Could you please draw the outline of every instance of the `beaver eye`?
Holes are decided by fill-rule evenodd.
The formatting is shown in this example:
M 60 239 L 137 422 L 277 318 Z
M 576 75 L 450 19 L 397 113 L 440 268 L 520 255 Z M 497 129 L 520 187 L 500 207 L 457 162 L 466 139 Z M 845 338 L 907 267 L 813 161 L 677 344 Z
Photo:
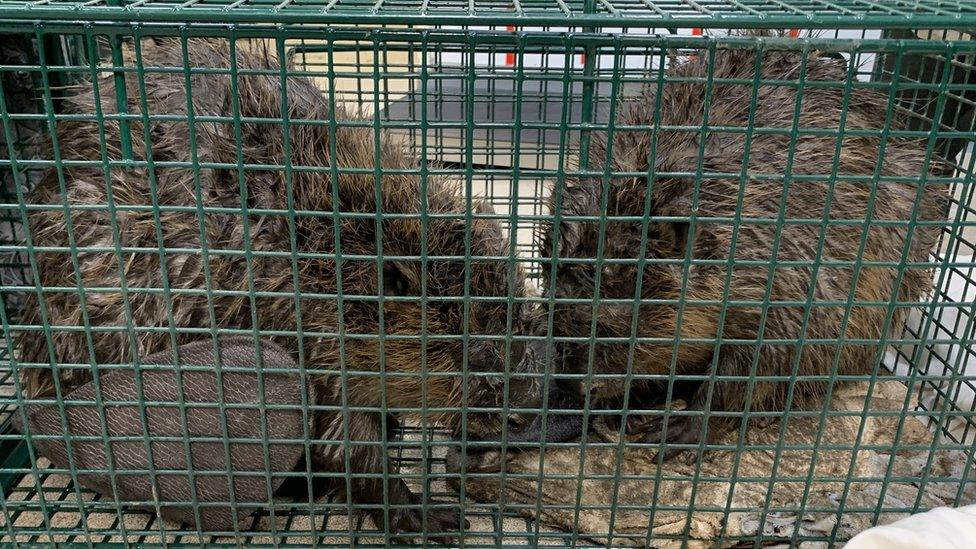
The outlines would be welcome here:
M 582 285 L 587 285 L 592 284 L 594 279 L 593 272 L 593 265 L 572 265 L 568 270 L 570 277 Z
M 503 362 L 497 351 L 491 344 L 482 342 L 471 345 L 469 352 L 469 365 L 474 371 L 487 372 L 498 372 L 503 370 L 504 366 Z M 497 381 L 487 377 L 485 381 Z
M 384 292 L 386 295 L 401 296 L 409 295 L 410 290 L 409 283 L 407 279 L 393 263 L 384 263 L 383 268 L 383 280 Z

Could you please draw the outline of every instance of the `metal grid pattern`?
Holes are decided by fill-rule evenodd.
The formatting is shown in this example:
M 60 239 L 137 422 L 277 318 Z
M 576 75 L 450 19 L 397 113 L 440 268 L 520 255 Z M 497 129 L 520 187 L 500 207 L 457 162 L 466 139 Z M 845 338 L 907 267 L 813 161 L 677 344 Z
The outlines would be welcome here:
M 494 210 L 454 212 L 467 229 L 477 220 L 495 220 L 504 230 L 504 256 L 463 255 L 465 284 L 470 285 L 471 262 L 499 260 L 509 268 L 523 264 L 531 293 L 486 296 L 504 303 L 538 305 L 592 301 L 631 306 L 639 300 L 588 295 L 574 301 L 549 294 L 538 247 L 547 223 L 559 215 L 547 207 L 550 186 L 585 177 L 649 177 L 578 162 L 593 132 L 663 131 L 655 126 L 626 127 L 617 117 L 618 108 L 647 88 L 672 82 L 665 69 L 673 63 L 739 50 L 761 53 L 784 50 L 810 55 L 837 54 L 849 66 L 845 79 L 808 82 L 802 77 L 786 82 L 753 78 L 732 82 L 702 81 L 701 85 L 784 86 L 793 89 L 834 89 L 848 97 L 862 90 L 880 90 L 890 98 L 886 113 L 906 119 L 905 128 L 880 124 L 874 130 L 805 126 L 795 119 L 773 128 L 717 128 L 732 134 L 783 133 L 795 142 L 802 135 L 879 135 L 924 141 L 929 161 L 950 164 L 943 172 L 876 176 L 882 185 L 923 178 L 948 188 L 950 206 L 946 219 L 928 223 L 939 228 L 938 244 L 926 266 L 932 270 L 935 292 L 916 303 L 863 303 L 851 298 L 841 305 L 913 309 L 904 326 L 870 344 L 878 356 L 866 372 L 843 379 L 869 388 L 892 380 L 906 387 L 901 408 L 880 413 L 867 406 L 843 414 L 821 406 L 784 415 L 827 419 L 897 417 L 889 448 L 954 453 L 964 465 L 959 475 L 947 477 L 926 468 L 920 483 L 955 490 L 955 503 L 966 503 L 974 483 L 976 412 L 973 336 L 973 296 L 976 291 L 972 143 L 976 47 L 971 41 L 890 37 L 867 40 L 842 40 L 826 34 L 798 38 L 707 38 L 534 31 L 377 29 L 282 27 L 277 29 L 186 26 L 178 29 L 91 23 L 83 26 L 30 24 L 8 29 L 26 37 L 33 56 L 26 64 L 4 64 L 3 73 L 26 72 L 38 82 L 38 110 L 16 106 L 4 80 L 2 122 L 9 157 L 0 166 L 13 179 L 3 195 L 2 213 L 12 227 L 40 211 L 66 209 L 71 216 L 110 208 L 110 204 L 36 204 L 30 199 L 31 173 L 68 172 L 78 166 L 108 173 L 135 168 L 162 175 L 167 170 L 231 170 L 242 182 L 263 171 L 285 174 L 288 182 L 304 170 L 329 182 L 362 173 L 382 183 L 385 175 L 379 167 L 247 162 L 241 127 L 250 123 L 280 133 L 285 125 L 327 126 L 333 136 L 341 127 L 366 127 L 373 146 L 384 132 L 427 161 L 404 171 L 424 182 L 440 174 L 460 183 L 464 201 L 483 195 Z M 1 436 L 4 541 L 16 543 L 99 543 L 240 544 L 348 546 L 397 543 L 388 530 L 346 519 L 345 511 L 362 507 L 348 491 L 335 490 L 313 503 L 277 503 L 251 526 L 214 534 L 169 524 L 80 487 L 77 468 L 53 468 L 6 422 Z M 415 492 L 463 508 L 472 526 L 463 533 L 466 546 L 535 545 L 590 546 L 588 537 L 520 517 L 518 511 L 544 508 L 544 503 L 471 502 L 462 486 L 480 475 L 451 472 L 445 454 L 475 445 L 467 433 L 434 426 L 429 405 L 381 402 L 369 412 L 411 412 L 422 417 L 416 424 L 388 429 L 380 447 L 393 458 L 383 477 L 404 477 Z M 240 334 L 255 338 L 340 338 L 340 350 L 356 341 L 398 341 L 382 328 L 362 333 L 313 332 L 295 325 L 285 327 L 180 325 L 168 311 L 157 322 L 131 320 L 123 326 L 103 326 L 87 318 L 70 325 L 21 320 L 23 296 L 71 294 L 87 297 L 121 291 L 120 287 L 52 286 L 29 278 L 3 285 L 5 353 L 0 403 L 6 416 L 30 401 L 19 376 L 25 369 L 49 366 L 10 353 L 22 337 L 84 332 L 89 339 L 118 328 L 137 334 Z M 169 74 L 228 78 L 235 92 L 248 77 L 312 78 L 330 103 L 360 110 L 366 122 L 217 114 L 193 121 L 190 115 L 155 111 L 145 87 L 148 75 Z M 128 124 L 141 129 L 153 118 L 191 124 L 231 125 L 232 162 L 155 158 L 145 152 L 158 136 L 135 130 L 103 159 L 63 159 L 57 147 L 44 153 L 20 148 L 19 126 L 35 122 L 52 134 L 73 121 L 92 123 L 101 130 Z M 183 48 L 198 35 L 242 50 L 259 41 L 295 63 L 289 68 L 262 71 L 246 67 L 158 66 L 145 62 L 145 44 L 159 37 L 174 38 Z M 851 471 L 839 477 L 820 477 L 814 464 L 804 476 L 808 482 L 836 482 L 842 487 L 836 511 L 875 517 L 925 509 L 924 497 L 892 508 L 883 498 L 863 508 L 853 503 L 852 486 L 886 487 L 905 480 L 893 459 L 882 477 L 854 478 L 856 455 L 875 450 L 878 442 L 821 440 L 819 432 L 812 448 L 851 460 Z M 857 10 L 883 28 L 887 17 L 901 17 L 896 4 L 821 2 L 762 5 L 723 3 L 703 3 L 694 12 L 727 25 L 720 13 L 723 6 L 772 24 L 811 16 L 819 22 Z M 61 111 L 61 82 L 124 81 L 128 74 L 136 83 L 131 112 L 81 115 Z M 112 252 L 77 244 L 33 250 L 15 229 L 0 241 L 5 273 L 23 270 L 53 252 L 64 261 L 77 263 L 81 254 Z M 255 309 L 258 297 L 283 297 L 302 307 L 321 299 L 379 303 L 388 298 L 382 290 L 355 295 L 273 290 L 259 296 L 252 277 L 242 295 Z M 549 320 L 544 338 L 516 332 L 512 318 L 488 337 L 509 346 L 539 340 L 595 346 L 604 334 L 564 335 Z M 721 532 L 728 543 L 836 541 L 844 535 L 839 526 L 824 535 L 778 534 L 761 522 L 751 536 Z M 539 459 L 568 448 L 579 453 L 581 464 L 589 449 L 636 453 L 649 444 L 589 440 L 543 446 Z M 384 220 L 375 212 L 304 211 L 291 206 L 259 210 L 258 215 L 296 221 L 305 216 Z M 315 5 L 296 2 L 259 15 L 269 21 L 309 13 L 338 17 L 346 3 Z M 717 447 L 715 451 L 769 452 L 774 465 L 802 447 L 787 440 L 785 420 L 778 441 L 770 447 Z M 186 4 L 171 17 L 205 17 L 211 8 L 245 20 L 253 3 L 225 12 L 211 4 Z M 576 220 L 597 224 L 603 232 L 610 223 L 646 225 L 662 216 L 609 216 L 605 213 Z M 625 257 L 605 258 L 602 244 L 595 256 L 567 264 L 655 263 L 634 249 Z M 844 220 L 790 218 L 784 211 L 779 218 L 753 220 L 781 227 L 794 223 L 815 224 L 824 233 Z M 329 261 L 336 253 L 287 251 L 283 265 L 291 272 L 305 259 Z M 426 328 L 404 340 L 473 342 L 474 334 L 437 334 Z M 386 261 L 438 261 L 427 253 L 391 258 L 380 252 L 352 258 L 381 266 Z M 934 17 L 965 16 L 965 6 L 912 3 Z M 199 289 L 173 287 L 167 277 L 144 290 L 172 299 Z M 108 362 L 88 355 L 60 358 L 63 369 L 83 369 Z M 592 350 L 584 372 L 561 376 L 587 383 L 602 381 Z M 120 19 L 157 17 L 161 3 L 132 5 Z M 426 295 L 390 299 L 433 309 L 452 299 Z M 150 202 L 136 206 L 152 214 L 155 230 L 162 231 L 160 216 L 180 208 Z M 714 174 L 702 166 L 669 174 L 692 179 L 697 190 Z M 930 438 L 921 443 L 901 441 L 919 418 L 929 426 Z M 676 382 L 702 380 L 672 372 L 644 377 L 665 382 L 670 401 Z M 776 345 L 845 344 L 842 334 L 812 343 L 799 334 Z M 777 509 L 768 498 L 761 513 L 821 510 L 805 496 L 795 509 Z M 529 474 L 504 471 L 482 477 L 501 484 L 525 481 Z M 689 528 L 655 537 L 680 544 L 700 541 Z M 348 481 L 348 474 L 307 469 L 299 477 Z M 692 513 L 688 501 L 657 502 L 654 510 Z M 507 418 L 519 408 L 506 399 L 484 410 Z M 666 21 L 688 5 L 676 3 L 665 15 L 635 4 L 648 17 Z M 116 241 L 124 254 L 174 254 L 186 249 L 131 249 Z M 687 478 L 693 487 L 718 481 L 696 467 Z M 602 14 L 621 18 L 630 5 L 598 3 Z M 829 174 L 797 175 L 793 185 L 844 178 Z M 119 9 L 89 3 L 75 13 L 122 13 Z M 464 293 L 465 326 L 480 298 Z M 245 204 L 219 211 L 251 222 Z M 584 468 L 560 472 L 583 489 Z M 228 254 L 262 258 L 262 253 L 246 244 Z M 517 358 L 509 348 L 502 356 L 510 378 Z M 211 298 L 236 294 L 209 285 L 202 290 Z M 632 479 L 618 470 L 606 480 L 615 486 Z M 305 413 L 329 412 L 329 405 L 304 404 Z M 708 345 L 743 343 L 720 336 L 705 339 Z M 771 377 L 792 384 L 803 379 L 795 372 Z M 686 270 L 703 260 L 684 256 L 676 264 Z M 622 343 L 655 342 L 633 331 Z M 715 382 L 736 381 L 712 370 L 704 376 Z M 435 222 L 428 214 L 406 214 L 423 225 Z M 472 363 L 466 350 L 458 368 L 467 375 Z M 583 512 L 579 491 L 564 500 Z M 613 413 L 587 404 L 584 413 L 599 416 Z M 752 483 L 764 481 L 730 473 L 732 482 Z M 800 308 L 807 317 L 814 306 L 800 295 Z M 728 516 L 735 508 L 729 504 L 708 510 Z M 738 220 L 718 218 L 703 221 L 733 226 Z M 367 378 L 386 375 L 381 371 L 351 372 Z M 644 406 L 623 402 L 625 416 Z M 523 15 L 549 8 L 522 5 Z M 343 403 L 342 411 L 361 412 L 359 405 Z M 702 128 L 664 128 L 668 131 L 697 131 Z M 734 306 L 764 305 L 748 299 Z M 627 370 L 626 384 L 640 376 Z M 453 411 L 471 413 L 469 403 Z M 383 508 L 394 504 L 384 493 Z M 668 480 L 659 470 L 652 480 Z
M 769 28 L 862 28 L 870 26 L 889 28 L 964 28 L 972 24 L 976 9 L 963 1 L 947 2 L 939 0 L 895 0 L 884 2 L 865 0 L 793 0 L 773 2 L 758 0 L 657 0 L 490 0 L 463 2 L 455 0 L 283 0 L 124 0 L 43 0 L 39 1 L 3 0 L 0 4 L 0 18 L 65 19 L 86 18 L 133 21 L 186 21 L 332 23 L 441 25 L 446 24 L 470 24 L 470 18 L 477 17 L 479 24 L 516 22 L 520 24 L 587 24 L 602 25 L 730 28 L 754 27 Z
M 7 509 L 4 542 L 15 544 L 50 544 L 85 545 L 93 543 L 108 547 L 117 544 L 192 546 L 204 545 L 220 547 L 251 546 L 306 547 L 315 544 L 325 547 L 366 546 L 384 546 L 386 536 L 362 515 L 350 520 L 340 503 L 335 509 L 319 503 L 311 513 L 308 506 L 293 506 L 281 502 L 274 510 L 274 516 L 267 510 L 259 512 L 237 532 L 198 532 L 158 518 L 152 512 L 129 509 L 120 514 L 112 501 L 87 491 L 81 493 L 86 505 L 85 514 L 79 513 L 76 495 L 68 475 L 50 473 L 45 470 L 51 465 L 43 459 L 37 465 L 43 472 L 37 477 L 23 476 L 15 483 L 5 483 Z M 507 546 L 558 546 L 564 544 L 568 534 L 545 526 L 538 530 L 535 522 L 509 511 L 501 515 L 490 506 L 466 504 L 466 517 L 471 524 L 464 538 L 467 547 L 492 547 L 500 540 Z M 420 475 L 425 469 L 429 478 L 428 493 L 442 501 L 459 502 L 456 491 L 445 483 L 444 448 L 428 448 L 433 454 L 422 455 L 415 446 L 405 448 L 394 442 L 391 446 L 397 468 L 393 473 Z M 404 427 L 396 433 L 397 439 L 415 445 L 426 435 L 416 427 Z M 585 543 L 580 546 L 599 546 Z

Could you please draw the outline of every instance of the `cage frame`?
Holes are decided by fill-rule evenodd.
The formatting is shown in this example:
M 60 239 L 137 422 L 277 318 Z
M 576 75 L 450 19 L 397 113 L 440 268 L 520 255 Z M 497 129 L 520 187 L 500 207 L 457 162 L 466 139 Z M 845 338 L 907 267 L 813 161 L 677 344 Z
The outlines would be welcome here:
M 713 13 L 679 17 L 666 11 L 655 11 L 651 3 L 642 4 L 638 9 L 617 10 L 611 1 L 586 1 L 580 10 L 559 1 L 555 2 L 558 10 L 525 8 L 516 2 L 516 14 L 488 9 L 480 10 L 474 2 L 466 8 L 443 10 L 422 7 L 412 10 L 391 9 L 381 2 L 369 7 L 359 6 L 344 10 L 339 2 L 333 2 L 324 7 L 301 7 L 287 2 L 271 7 L 246 7 L 236 6 L 213 8 L 197 3 L 190 3 L 180 7 L 152 2 L 118 5 L 113 2 L 78 3 L 66 2 L 29 3 L 0 0 L 0 20 L 12 22 L 3 33 L 24 31 L 39 36 L 49 34 L 83 36 L 91 42 L 91 36 L 135 37 L 145 33 L 155 36 L 171 35 L 183 39 L 198 36 L 232 37 L 236 39 L 273 36 L 282 54 L 286 37 L 297 39 L 321 37 L 321 27 L 328 27 L 326 40 L 334 53 L 335 42 L 346 39 L 373 43 L 375 48 L 385 41 L 399 41 L 425 50 L 433 44 L 452 44 L 472 53 L 480 48 L 492 47 L 513 48 L 523 56 L 532 47 L 560 47 L 592 53 L 599 48 L 612 48 L 616 51 L 630 47 L 691 47 L 707 53 L 713 53 L 719 40 L 723 47 L 735 47 L 736 38 L 632 37 L 597 33 L 594 29 L 609 27 L 660 28 L 692 26 L 709 29 L 720 29 L 733 27 L 767 28 L 838 29 L 842 28 L 857 29 L 874 26 L 890 30 L 899 29 L 943 30 L 949 28 L 976 28 L 976 8 L 968 9 L 960 2 L 958 13 L 944 8 L 944 3 L 933 0 L 915 4 L 929 12 L 925 14 L 909 16 L 900 10 L 863 2 L 822 2 L 837 13 L 810 13 L 798 8 L 790 11 L 790 2 L 784 2 L 784 12 L 767 15 L 727 16 Z M 904 39 L 844 40 L 826 38 L 809 38 L 791 39 L 763 39 L 768 47 L 775 48 L 778 40 L 795 48 L 798 44 L 805 50 L 849 52 L 863 51 L 900 53 L 904 51 Z M 334 28 L 338 25 L 469 25 L 473 17 L 490 25 L 513 25 L 528 27 L 566 25 L 583 30 L 576 33 L 519 33 L 459 31 L 448 31 L 423 28 L 397 29 Z M 912 44 L 912 52 L 930 47 L 931 52 L 949 57 L 958 52 L 973 54 L 976 50 L 972 44 L 957 42 L 920 41 Z M 588 55 L 589 62 L 582 70 L 580 77 L 564 76 L 564 94 L 568 94 L 567 81 L 582 81 L 584 107 L 590 104 L 594 88 L 586 85 L 594 75 L 593 55 Z M 585 163 L 577 169 L 572 171 L 561 167 L 551 170 L 533 170 L 540 176 L 609 176 L 606 169 L 590 169 Z M 580 141 L 585 144 L 585 136 L 593 124 L 593 113 L 584 111 L 580 122 L 561 121 L 556 128 L 565 136 L 567 128 L 578 131 L 584 136 Z M 465 153 L 469 162 L 462 171 L 466 184 L 470 189 L 474 176 L 485 171 L 472 167 L 473 152 L 470 142 Z M 948 225 L 954 237 L 968 211 L 958 207 L 955 220 Z M 872 6 L 883 13 L 868 12 L 856 17 L 850 15 L 851 7 Z M 970 132 L 952 130 L 938 133 L 942 137 L 970 138 Z M 122 124 L 148 115 L 145 108 L 142 113 L 114 117 Z M 373 124 L 378 132 L 380 127 L 391 128 L 396 125 L 373 116 Z M 4 310 L 2 319 L 9 346 L 9 332 L 12 324 Z M 130 158 L 116 164 L 109 163 L 113 168 L 140 165 Z M 52 113 L 54 100 L 50 93 L 50 86 L 45 86 L 45 100 Z M 419 78 L 422 83 L 429 77 L 427 63 L 423 61 Z M 113 61 L 121 67 L 118 44 L 112 44 Z M 5 129 L 10 126 L 12 119 L 6 109 L 2 112 Z M 958 449 L 969 449 L 971 467 L 976 448 L 959 444 Z M 936 91 L 944 98 L 947 83 L 944 78 Z M 968 183 L 960 183 L 971 189 L 973 170 L 971 165 L 967 173 Z M 945 275 L 951 264 L 948 251 L 941 275 Z M 421 148 L 425 150 L 428 137 L 425 132 L 420 132 Z M 470 117 L 463 131 L 474 132 L 474 121 Z M 420 169 L 423 181 L 431 170 L 423 163 Z M 374 78 L 379 78 L 378 57 L 374 57 Z M 578 545 L 581 541 L 575 532 L 569 538 L 570 543 Z M 520 168 L 512 166 L 513 181 L 518 181 Z M 43 76 L 48 77 L 46 62 L 38 64 Z M 844 499 L 853 479 L 849 475 L 845 483 Z M 916 371 L 907 380 L 910 388 L 916 381 Z M 525 219 L 513 210 L 506 217 Z M 939 422 L 944 421 L 947 403 L 943 405 Z M 34 457 L 15 454 L 5 459 L 13 459 Z M 372 100 L 378 104 L 381 95 L 374 91 Z M 329 66 L 330 79 L 336 79 L 334 68 Z M 577 514 L 582 486 L 581 482 L 577 494 Z M 615 90 L 620 79 L 612 78 L 611 85 Z M 844 92 L 849 97 L 851 84 L 849 79 Z M 519 121 L 515 131 L 520 131 L 527 126 Z M 124 79 L 123 70 L 116 70 L 116 77 Z M 335 104 L 335 93 L 329 93 L 329 101 Z M 4 493 L 6 493 L 8 476 L 4 474 Z M 306 24 L 309 28 L 295 28 L 290 25 Z M 881 514 L 881 504 L 874 509 L 876 516 Z M 96 535 L 85 532 L 89 543 Z M 499 411 L 509 412 L 507 401 Z M 424 98 L 428 92 L 424 84 L 421 93 Z M 799 530 L 792 535 L 792 541 L 797 541 Z M 235 168 L 245 169 L 240 159 Z M 421 120 L 426 120 L 427 113 L 422 109 Z M 779 453 L 782 449 L 783 438 L 781 430 Z M 290 162 L 280 167 L 288 172 Z M 696 177 L 700 180 L 702 176 L 700 165 Z M 470 73 L 475 71 L 473 63 L 468 65 Z M 640 221 L 647 224 L 648 212 Z M 48 115 L 49 122 L 55 120 L 53 113 Z M 932 135 L 929 154 L 935 143 Z M 4 447 L 12 439 L 4 437 Z M 585 444 L 580 446 L 581 457 L 585 449 Z M 281 77 L 284 81 L 286 72 L 283 67 Z M 354 535 L 351 523 L 348 535 Z M 585 378 L 593 379 L 591 370 Z M 877 380 L 877 370 L 870 383 Z M 7 524 L 8 532 L 12 534 L 12 526 Z M 947 73 L 951 64 L 944 63 Z M 747 2 L 734 2 L 747 7 Z M 525 81 L 516 77 L 518 85 Z M 7 502 L 3 497 L 5 515 Z M 751 42 L 743 38 L 742 45 Z M 55 160 L 54 165 L 66 165 Z M 933 439 L 933 451 L 938 443 Z M 898 343 L 893 338 L 887 343 Z M 621 442 L 618 452 L 625 447 Z M 852 62 L 850 71 L 856 70 Z M 91 63 L 93 75 L 96 67 Z M 960 267 L 972 265 L 964 262 Z M 540 533 L 536 524 L 536 537 Z M 822 226 L 821 237 L 826 233 Z M 815 473 L 811 466 L 810 477 Z M 425 496 L 428 487 L 424 482 Z M 549 333 L 553 330 L 550 320 Z M 168 23 L 180 23 L 176 27 Z M 826 414 L 820 414 L 822 422 Z M 692 263 L 685 261 L 686 268 Z M 948 445 L 938 444 L 941 449 Z M 713 381 L 716 374 L 712 368 Z M 278 536 L 287 537 L 279 531 Z M 15 160 L 7 165 L 14 166 Z M 886 474 L 885 487 L 889 478 Z

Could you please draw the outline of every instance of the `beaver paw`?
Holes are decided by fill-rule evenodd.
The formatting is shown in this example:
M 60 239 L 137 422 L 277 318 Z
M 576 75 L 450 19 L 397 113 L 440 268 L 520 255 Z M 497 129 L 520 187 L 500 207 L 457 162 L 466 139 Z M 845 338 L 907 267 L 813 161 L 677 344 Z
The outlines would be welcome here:
M 428 539 L 435 542 L 447 545 L 456 545 L 458 541 L 457 533 L 461 531 L 461 518 L 458 509 L 428 508 L 426 512 L 426 532 L 429 532 Z M 421 507 L 421 503 L 417 500 L 416 507 L 390 510 L 390 531 L 398 538 L 406 541 L 420 540 L 424 531 L 424 511 Z M 373 518 L 377 525 L 382 528 L 383 524 L 383 512 L 379 510 Z M 466 529 L 470 527 L 470 522 L 463 520 Z M 430 501 L 432 505 L 440 502 Z
M 654 444 L 659 444 L 663 441 L 666 446 L 662 449 L 664 460 L 670 460 L 681 455 L 681 461 L 690 464 L 695 462 L 697 457 L 697 450 L 693 449 L 672 447 L 672 445 L 679 445 L 700 444 L 702 432 L 702 419 L 698 416 L 669 416 L 667 424 L 667 428 L 664 432 L 664 417 L 660 416 L 650 420 L 637 427 L 635 431 L 645 443 Z
M 767 428 L 771 426 L 777 422 L 778 418 L 770 416 L 758 416 L 749 418 L 749 428 L 762 430 Z

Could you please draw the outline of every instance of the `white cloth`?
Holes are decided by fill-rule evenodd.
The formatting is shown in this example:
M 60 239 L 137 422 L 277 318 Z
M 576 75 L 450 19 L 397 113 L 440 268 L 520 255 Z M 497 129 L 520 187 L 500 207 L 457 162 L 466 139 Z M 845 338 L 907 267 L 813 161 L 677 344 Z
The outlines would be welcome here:
M 853 538 L 846 544 L 845 549 L 976 549 L 976 504 L 954 509 L 946 507 L 937 508 L 927 512 L 914 515 L 888 525 L 874 527 L 860 533 Z

